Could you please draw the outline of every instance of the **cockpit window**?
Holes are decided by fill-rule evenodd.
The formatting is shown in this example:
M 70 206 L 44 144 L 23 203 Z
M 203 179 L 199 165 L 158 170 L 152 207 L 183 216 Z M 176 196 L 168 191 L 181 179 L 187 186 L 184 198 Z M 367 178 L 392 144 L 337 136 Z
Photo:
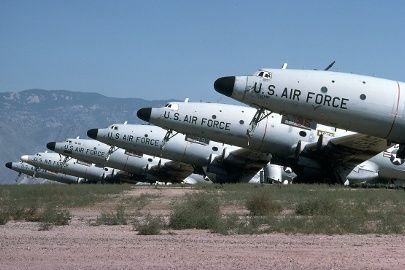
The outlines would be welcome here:
M 118 126 L 114 126 L 114 130 L 118 130 Z
M 258 71 L 256 75 L 256 76 L 261 77 L 266 79 L 270 79 L 271 77 L 271 73 L 267 71 Z
M 174 103 L 168 103 L 165 105 L 165 109 L 166 108 L 177 111 L 178 109 L 178 104 Z

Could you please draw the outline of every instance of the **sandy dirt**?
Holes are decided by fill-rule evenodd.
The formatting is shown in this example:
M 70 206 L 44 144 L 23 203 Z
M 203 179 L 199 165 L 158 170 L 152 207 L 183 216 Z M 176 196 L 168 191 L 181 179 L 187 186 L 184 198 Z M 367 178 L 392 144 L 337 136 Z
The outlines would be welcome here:
M 133 189 L 106 202 L 89 208 L 71 210 L 74 217 L 69 226 L 54 227 L 49 231 L 38 231 L 39 224 L 27 222 L 10 222 L 0 227 L 0 269 L 174 269 L 405 269 L 405 235 L 344 235 L 340 236 L 267 234 L 263 235 L 237 235 L 223 236 L 200 230 L 164 231 L 162 235 L 152 236 L 137 235 L 131 225 L 119 226 L 90 226 L 89 222 L 97 217 L 102 210 L 113 209 L 116 204 L 127 197 L 137 196 L 143 193 L 150 193 L 159 196 L 152 199 L 142 211 L 155 212 L 165 215 L 169 213 L 171 200 L 192 191 L 185 189 Z

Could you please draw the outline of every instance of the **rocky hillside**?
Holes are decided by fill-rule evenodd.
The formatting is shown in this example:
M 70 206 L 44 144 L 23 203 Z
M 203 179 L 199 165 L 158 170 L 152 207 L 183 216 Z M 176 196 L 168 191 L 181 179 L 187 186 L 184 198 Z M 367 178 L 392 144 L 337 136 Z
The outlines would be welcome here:
M 21 155 L 33 153 L 46 150 L 46 143 L 50 141 L 58 141 L 70 137 L 86 137 L 87 130 L 91 128 L 104 127 L 115 122 L 141 123 L 136 116 L 136 112 L 139 108 L 149 106 L 160 106 L 168 101 L 151 101 L 135 98 L 113 98 L 94 93 L 88 93 L 59 90 L 43 90 L 36 89 L 17 92 L 6 92 L 0 93 L 0 183 L 13 183 L 18 174 L 6 168 L 4 164 L 9 161 L 17 161 Z

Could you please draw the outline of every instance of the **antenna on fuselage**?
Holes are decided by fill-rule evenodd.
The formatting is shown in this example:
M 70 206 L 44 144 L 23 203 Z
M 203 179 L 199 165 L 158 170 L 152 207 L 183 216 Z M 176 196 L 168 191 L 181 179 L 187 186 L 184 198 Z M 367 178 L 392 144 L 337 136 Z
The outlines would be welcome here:
M 331 67 L 332 68 L 335 63 L 335 61 L 334 61 L 328 65 L 324 70 L 324 71 L 328 71 Z

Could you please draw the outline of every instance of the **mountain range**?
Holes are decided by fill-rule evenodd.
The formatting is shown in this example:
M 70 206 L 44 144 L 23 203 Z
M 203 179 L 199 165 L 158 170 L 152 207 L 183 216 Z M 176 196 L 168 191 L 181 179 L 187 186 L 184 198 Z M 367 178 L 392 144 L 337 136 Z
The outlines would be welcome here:
M 85 138 L 87 130 L 91 128 L 102 128 L 114 123 L 122 123 L 126 121 L 130 123 L 142 123 L 136 116 L 137 110 L 142 107 L 163 106 L 168 100 L 156 100 L 150 101 L 137 98 L 121 98 L 107 97 L 100 94 L 59 90 L 30 89 L 19 92 L 0 92 L 0 183 L 14 183 L 17 173 L 5 167 L 4 164 L 9 161 L 18 161 L 21 155 L 34 153 L 47 150 L 45 145 L 51 141 L 60 141 L 65 139 L 79 136 Z

